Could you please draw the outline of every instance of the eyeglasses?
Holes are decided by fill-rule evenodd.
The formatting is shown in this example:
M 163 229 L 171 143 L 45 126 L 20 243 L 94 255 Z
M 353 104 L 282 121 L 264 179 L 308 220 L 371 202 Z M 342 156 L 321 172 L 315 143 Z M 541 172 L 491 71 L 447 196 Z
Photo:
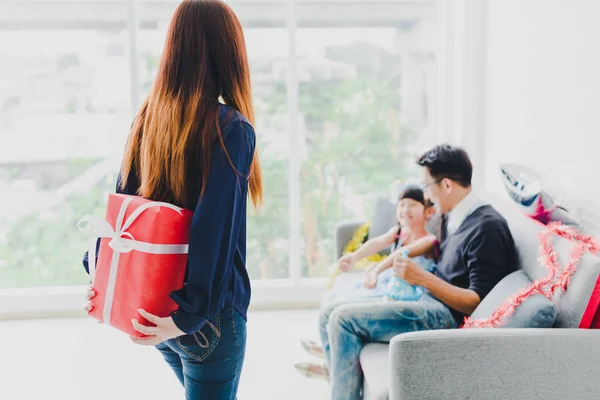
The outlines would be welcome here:
M 432 185 L 440 183 L 442 180 L 447 178 L 448 177 L 443 177 L 436 180 L 426 184 L 424 184 L 421 186 L 421 190 L 425 191 Z

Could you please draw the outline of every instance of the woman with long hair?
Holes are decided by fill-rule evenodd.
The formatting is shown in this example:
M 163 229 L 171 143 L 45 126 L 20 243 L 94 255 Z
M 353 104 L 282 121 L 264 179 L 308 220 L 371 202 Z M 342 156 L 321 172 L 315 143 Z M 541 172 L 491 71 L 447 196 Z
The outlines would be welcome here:
M 117 185 L 117 192 L 174 204 L 195 211 L 191 227 L 185 286 L 170 295 L 179 307 L 169 317 L 161 318 L 140 310 L 141 315 L 157 326 L 144 326 L 133 320 L 134 327 L 148 337 L 132 341 L 144 345 L 156 345 L 184 387 L 186 399 L 235 399 L 245 354 L 246 332 L 246 316 L 250 298 L 250 283 L 246 267 L 246 213 L 248 196 L 257 207 L 262 201 L 261 167 L 255 146 L 254 119 L 248 61 L 241 24 L 230 7 L 220 0 L 185 0 L 176 9 L 169 28 L 156 79 L 133 124 L 126 147 Z M 96 295 L 91 288 L 88 297 Z

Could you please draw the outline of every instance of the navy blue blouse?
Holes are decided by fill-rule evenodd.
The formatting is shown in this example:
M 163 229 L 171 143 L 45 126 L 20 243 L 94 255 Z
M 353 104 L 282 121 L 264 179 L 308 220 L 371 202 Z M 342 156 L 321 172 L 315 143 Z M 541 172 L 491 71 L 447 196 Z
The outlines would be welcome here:
M 180 307 L 171 314 L 177 327 L 188 334 L 198 331 L 208 319 L 227 307 L 235 307 L 246 319 L 251 293 L 250 281 L 246 268 L 246 216 L 248 192 L 248 178 L 255 148 L 255 133 L 253 128 L 244 116 L 232 108 L 220 105 L 221 131 L 226 150 L 235 168 L 233 169 L 219 143 L 214 146 L 210 172 L 204 196 L 197 200 L 191 227 L 186 281 L 182 289 L 171 292 L 171 297 Z M 138 179 L 128 179 L 126 190 L 121 190 L 117 183 L 117 192 L 136 196 L 138 188 Z M 83 262 L 88 271 L 87 252 Z M 200 175 L 189 177 L 199 182 Z

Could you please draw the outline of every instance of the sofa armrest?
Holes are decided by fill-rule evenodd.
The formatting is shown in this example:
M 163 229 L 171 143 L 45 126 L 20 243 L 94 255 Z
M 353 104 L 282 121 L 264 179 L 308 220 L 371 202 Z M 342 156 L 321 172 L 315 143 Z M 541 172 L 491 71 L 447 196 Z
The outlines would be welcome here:
M 343 250 L 347 243 L 351 240 L 354 233 L 361 225 L 365 223 L 364 221 L 343 221 L 336 226 L 334 236 L 334 260 L 337 260 L 342 254 Z
M 546 399 L 588 399 L 600 397 L 600 380 L 597 376 L 597 366 L 600 359 L 600 331 L 569 329 L 465 329 L 415 332 L 395 336 L 390 344 L 391 381 L 390 400 L 423 399 L 509 399 L 513 400 Z

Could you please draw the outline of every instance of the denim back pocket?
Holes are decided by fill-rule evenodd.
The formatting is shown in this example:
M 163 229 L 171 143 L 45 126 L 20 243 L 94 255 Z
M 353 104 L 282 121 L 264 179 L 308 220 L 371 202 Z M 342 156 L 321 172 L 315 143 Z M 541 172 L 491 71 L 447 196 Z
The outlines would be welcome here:
M 184 335 L 176 338 L 175 340 L 180 349 L 193 359 L 198 361 L 202 361 L 208 357 L 215 349 L 221 337 L 221 331 L 220 316 L 217 314 L 209 319 L 200 330 L 190 335 Z

